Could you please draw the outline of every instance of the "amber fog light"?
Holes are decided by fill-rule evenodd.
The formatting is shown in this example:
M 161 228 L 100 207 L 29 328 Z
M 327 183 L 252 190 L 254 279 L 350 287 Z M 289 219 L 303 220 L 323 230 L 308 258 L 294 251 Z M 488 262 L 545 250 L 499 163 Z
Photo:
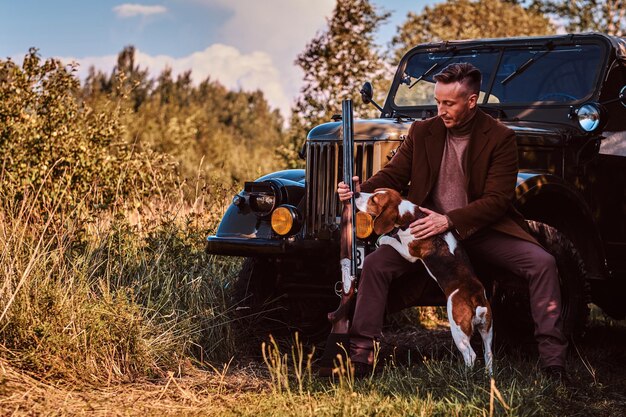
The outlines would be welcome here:
M 295 207 L 287 205 L 283 205 L 274 210 L 271 216 L 271 224 L 272 230 L 280 236 L 284 236 L 295 233 L 300 227 L 299 215 L 297 210 Z
M 360 239 L 364 239 L 368 237 L 372 234 L 373 230 L 373 221 L 372 217 L 368 213 L 362 212 L 356 212 L 356 236 Z

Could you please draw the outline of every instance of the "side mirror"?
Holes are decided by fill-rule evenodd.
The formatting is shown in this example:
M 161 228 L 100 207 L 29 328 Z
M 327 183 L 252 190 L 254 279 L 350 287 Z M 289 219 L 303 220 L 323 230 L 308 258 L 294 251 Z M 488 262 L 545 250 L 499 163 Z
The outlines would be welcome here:
M 361 97 L 364 103 L 366 104 L 370 104 L 370 103 L 380 111 L 383 112 L 383 111 L 382 107 L 373 100 L 373 88 L 371 83 L 366 81 L 360 91 Z
M 373 101 L 372 100 L 373 96 L 373 88 L 371 83 L 366 81 L 360 91 L 361 97 L 363 101 L 366 105 Z

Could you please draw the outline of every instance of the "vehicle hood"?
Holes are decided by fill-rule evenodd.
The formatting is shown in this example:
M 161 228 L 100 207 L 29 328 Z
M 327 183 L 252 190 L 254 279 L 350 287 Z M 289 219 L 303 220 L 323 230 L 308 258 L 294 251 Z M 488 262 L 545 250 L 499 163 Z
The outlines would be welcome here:
M 401 122 L 396 119 L 370 119 L 368 120 L 356 120 L 353 125 L 355 141 L 366 141 L 401 140 L 405 139 L 410 126 L 414 120 L 404 118 Z M 586 134 L 568 123 L 554 123 L 523 121 L 510 121 L 502 120 L 504 124 L 515 132 L 518 138 L 535 138 L 539 137 L 562 138 L 566 136 L 582 136 Z M 341 141 L 343 137 L 342 122 L 331 122 L 317 126 L 310 131 L 307 138 L 316 141 Z
M 398 121 L 398 119 L 376 119 L 360 120 L 356 119 L 353 124 L 354 136 L 355 141 L 374 140 L 402 140 L 404 139 L 413 120 L 406 120 Z M 343 136 L 342 122 L 329 122 L 317 126 L 310 131 L 307 137 L 308 140 L 321 141 L 333 141 L 342 140 Z
M 502 123 L 506 126 L 514 131 L 519 136 L 533 135 L 536 136 L 552 136 L 575 135 L 579 135 L 585 133 L 568 124 L 562 123 L 553 123 L 524 121 L 507 121 L 503 120 Z

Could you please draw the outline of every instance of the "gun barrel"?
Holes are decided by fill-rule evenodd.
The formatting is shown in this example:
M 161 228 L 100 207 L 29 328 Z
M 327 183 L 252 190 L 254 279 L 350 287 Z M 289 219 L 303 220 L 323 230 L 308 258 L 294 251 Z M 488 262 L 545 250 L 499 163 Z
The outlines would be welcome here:
M 353 108 L 351 99 L 344 99 L 342 102 L 342 117 L 343 139 L 343 177 L 344 183 L 350 186 L 351 191 L 355 192 L 355 187 L 352 180 L 354 173 L 354 140 L 353 117 Z M 348 234 L 351 257 L 350 258 L 350 268 L 352 277 L 356 277 L 357 270 L 356 259 L 356 236 L 355 221 L 356 209 L 353 196 L 350 200 L 351 210 L 351 222 L 350 233 Z

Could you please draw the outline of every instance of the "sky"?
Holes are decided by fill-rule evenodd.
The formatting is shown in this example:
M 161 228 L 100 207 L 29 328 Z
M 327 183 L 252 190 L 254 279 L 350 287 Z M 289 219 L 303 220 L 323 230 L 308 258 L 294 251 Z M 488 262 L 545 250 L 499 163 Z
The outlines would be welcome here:
M 37 47 L 42 57 L 56 57 L 66 63 L 79 62 L 78 76 L 84 77 L 91 65 L 110 74 L 118 54 L 127 45 L 135 46 L 140 67 L 147 68 L 152 76 L 156 76 L 166 67 L 170 67 L 174 75 L 191 69 L 194 82 L 199 82 L 209 77 L 231 89 L 262 90 L 272 107 L 278 108 L 286 118 L 302 85 L 302 73 L 293 61 L 312 38 L 326 27 L 326 19 L 331 16 L 335 0 L 131 0 L 127 2 L 123 0 L 0 0 L 0 58 L 10 58 L 19 63 L 30 47 Z M 392 12 L 390 19 L 377 33 L 377 42 L 384 47 L 389 42 L 409 11 L 420 12 L 425 5 L 435 3 L 435 0 L 371 0 L 377 9 Z

